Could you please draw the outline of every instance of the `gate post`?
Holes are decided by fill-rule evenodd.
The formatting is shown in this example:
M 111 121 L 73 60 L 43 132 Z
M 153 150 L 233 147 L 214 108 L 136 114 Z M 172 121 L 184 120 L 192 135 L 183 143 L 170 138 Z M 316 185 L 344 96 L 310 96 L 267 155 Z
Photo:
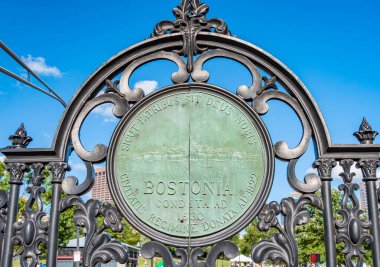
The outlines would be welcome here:
M 10 188 L 9 198 L 8 213 L 3 247 L 2 256 L 2 267 L 12 267 L 13 250 L 12 239 L 14 232 L 14 224 L 16 220 L 17 216 L 18 208 L 18 202 L 20 187 L 23 183 L 24 172 L 30 171 L 27 165 L 23 163 L 10 163 L 6 165 L 6 170 L 10 172 L 10 182 L 9 180 Z
M 317 168 L 321 179 L 321 192 L 323 204 L 324 232 L 325 239 L 326 261 L 326 266 L 336 266 L 336 243 L 334 231 L 335 228 L 332 207 L 331 184 L 332 178 L 331 176 L 332 168 L 336 166 L 337 162 L 333 159 L 318 159 L 313 165 L 314 168 Z
M 66 171 L 70 170 L 70 167 L 64 162 L 54 162 L 48 164 L 46 168 L 50 170 L 52 174 L 52 194 L 51 209 L 49 225 L 49 232 L 47 252 L 47 266 L 51 267 L 55 267 L 57 262 L 57 255 L 59 223 L 60 210 L 60 206 L 62 191 L 62 182 Z
M 367 195 L 368 211 L 369 218 L 371 222 L 371 232 L 373 239 L 372 246 L 372 254 L 373 262 L 374 266 L 380 266 L 380 231 L 378 205 L 378 198 L 376 190 L 376 180 L 377 182 L 376 173 L 377 167 L 380 167 L 380 160 L 376 159 L 363 159 L 357 162 L 356 168 L 361 168 L 363 175 L 363 181 L 365 182 Z

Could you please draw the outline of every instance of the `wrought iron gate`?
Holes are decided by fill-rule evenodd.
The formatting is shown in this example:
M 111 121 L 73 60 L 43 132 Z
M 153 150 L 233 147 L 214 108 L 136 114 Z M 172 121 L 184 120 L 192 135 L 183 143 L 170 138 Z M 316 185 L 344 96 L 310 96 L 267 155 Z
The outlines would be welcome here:
M 270 112 L 268 100 L 276 100 L 287 104 L 297 115 L 303 127 L 303 135 L 298 145 L 290 149 L 285 141 L 276 142 L 269 151 L 277 158 L 286 161 L 288 166 L 287 178 L 290 186 L 302 195 L 298 201 L 288 198 L 266 204 L 257 203 L 257 212 L 253 210 L 238 224 L 240 228 L 226 228 L 208 240 L 209 236 L 188 242 L 188 245 L 162 233 L 152 234 L 148 228 L 139 227 L 139 223 L 131 222 L 141 232 L 154 240 L 142 246 L 142 256 L 151 258 L 157 253 L 163 256 L 164 266 L 214 266 L 216 258 L 223 252 L 228 257 L 233 257 L 239 252 L 236 244 L 226 240 L 247 224 L 248 219 L 258 216 L 260 232 L 276 227 L 279 231 L 267 240 L 262 240 L 252 248 L 252 258 L 256 263 L 267 259 L 284 262 L 288 266 L 299 266 L 298 250 L 294 234 L 295 226 L 308 223 L 307 205 L 311 205 L 323 211 L 327 266 L 336 266 L 336 242 L 343 242 L 346 266 L 355 266 L 354 259 L 363 267 L 363 244 L 367 243 L 371 245 L 374 266 L 380 266 L 380 240 L 378 208 L 379 194 L 376 184 L 376 171 L 380 164 L 379 158 L 380 146 L 372 143 L 377 134 L 365 120 L 356 135 L 361 143 L 356 145 L 332 145 L 326 125 L 316 104 L 308 91 L 298 78 L 279 61 L 264 51 L 231 35 L 226 23 L 220 19 L 207 19 L 208 6 L 197 0 L 183 0 L 181 6 L 174 8 L 175 21 L 161 21 L 156 25 L 150 38 L 123 51 L 112 58 L 95 71 L 78 91 L 67 108 L 60 122 L 51 148 L 37 149 L 28 149 L 27 145 L 31 141 L 22 125 L 11 138 L 12 145 L 0 151 L 6 156 L 6 168 L 10 175 L 10 192 L 0 191 L 0 229 L 1 267 L 12 266 L 13 246 L 18 244 L 22 249 L 18 251 L 23 266 L 36 266 L 41 244 L 47 243 L 47 266 L 52 267 L 56 266 L 59 218 L 62 212 L 71 207 L 77 208 L 73 219 L 75 224 L 86 229 L 83 265 L 90 266 L 113 259 L 124 264 L 129 257 L 123 245 L 106 234 L 104 230 L 121 231 L 121 205 L 114 206 L 94 200 L 82 201 L 81 196 L 90 190 L 94 182 L 93 164 L 110 160 L 108 148 L 102 144 L 95 146 L 92 152 L 84 148 L 79 137 L 82 123 L 95 107 L 105 103 L 114 103 L 113 115 L 121 119 L 140 106 L 146 97 L 140 88 L 129 88 L 129 78 L 134 71 L 146 63 L 162 59 L 174 62 L 179 70 L 171 75 L 173 83 L 169 90 L 179 90 L 183 88 L 201 88 L 206 91 L 226 91 L 208 84 L 210 73 L 203 69 L 204 63 L 217 57 L 231 59 L 245 66 L 252 76 L 252 84 L 238 89 L 236 98 L 228 95 L 258 117 Z M 345 192 L 340 211 L 343 220 L 333 218 L 331 192 L 332 170 L 338 163 L 343 167 L 341 191 Z M 311 141 L 315 144 L 317 154 L 314 166 L 320 175 L 307 175 L 303 182 L 295 176 L 295 167 L 299 158 L 303 156 Z M 368 200 L 368 219 L 363 219 L 354 191 L 359 187 L 353 180 L 353 165 L 362 170 Z M 45 178 L 41 174 L 45 169 L 51 172 L 53 193 L 48 223 L 40 221 L 44 215 L 40 196 L 43 192 L 42 184 Z M 68 157 L 73 150 L 83 160 L 87 168 L 87 177 L 80 185 L 76 177 L 65 177 L 65 173 L 69 170 Z M 26 173 L 30 182 L 27 191 L 29 195 L 23 221 L 16 222 L 20 189 L 24 182 Z M 176 263 L 165 244 L 178 246 L 176 255 L 182 260 Z M 204 254 L 202 246 L 214 244 L 204 263 L 198 259 Z M 97 224 L 97 217 L 104 218 L 102 227 Z M 282 225 L 276 217 L 281 214 L 285 218 Z M 270 184 L 266 184 L 264 190 L 270 191 Z M 280 84 L 286 91 L 277 90 Z M 268 174 L 272 180 L 273 173 L 269 171 Z M 120 81 L 114 78 L 121 74 Z M 63 191 L 67 197 L 61 199 Z M 104 94 L 97 94 L 105 88 Z

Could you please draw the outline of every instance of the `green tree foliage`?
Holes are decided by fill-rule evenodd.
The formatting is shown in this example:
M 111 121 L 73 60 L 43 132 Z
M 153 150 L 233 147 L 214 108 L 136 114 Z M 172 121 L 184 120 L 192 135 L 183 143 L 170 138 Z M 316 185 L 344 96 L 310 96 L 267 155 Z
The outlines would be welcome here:
M 132 245 L 136 245 L 139 243 L 141 236 L 141 234 L 139 233 L 130 225 L 128 223 L 124 218 L 122 221 L 123 229 L 124 230 L 120 233 L 116 233 L 110 232 L 113 238 L 127 244 Z
M 310 253 L 317 253 L 321 255 L 321 260 L 323 263 L 326 259 L 324 239 L 323 220 L 323 212 L 313 207 L 309 207 L 309 211 L 310 217 L 309 223 L 298 227 L 296 227 L 295 234 L 298 245 L 299 251 L 299 256 L 300 262 L 310 262 Z M 332 192 L 332 206 L 334 217 L 335 219 L 341 221 L 341 216 L 337 213 L 341 207 L 342 194 L 339 190 L 335 189 Z M 339 265 L 344 265 L 345 261 L 343 252 L 344 246 L 343 242 L 336 245 L 337 263 Z M 371 252 L 370 246 L 366 245 L 364 247 L 366 252 L 364 256 L 365 263 L 372 265 L 372 261 Z
M 10 185 L 9 185 L 8 181 L 9 183 L 10 176 L 9 178 L 9 173 L 5 171 L 5 165 L 1 160 L 0 163 L 0 190 L 5 190 L 5 191 L 9 190 Z
M 324 236 L 323 213 L 319 209 L 309 206 L 308 207 L 308 212 L 310 216 L 310 221 L 306 224 L 301 226 L 297 226 L 295 230 L 295 236 L 298 245 L 299 261 L 301 263 L 310 263 L 310 257 L 313 252 L 321 255 L 321 261 L 325 262 L 326 258 L 325 249 Z M 272 228 L 267 232 L 261 232 L 257 230 L 257 220 L 255 220 L 245 229 L 245 233 L 238 243 L 243 254 L 248 255 L 251 253 L 251 247 L 262 239 L 268 239 L 276 230 Z M 334 218 L 341 221 L 341 218 L 338 212 L 341 206 L 342 193 L 338 189 L 332 190 L 332 205 Z M 339 242 L 336 246 L 337 252 L 337 264 L 341 265 L 345 265 L 343 252 L 344 244 Z M 369 244 L 364 246 L 366 252 L 364 256 L 365 262 L 371 265 L 372 263 L 371 252 Z
M 325 263 L 326 257 L 325 251 L 324 236 L 323 213 L 319 209 L 309 206 L 308 210 L 310 217 L 309 222 L 304 225 L 296 227 L 295 231 L 295 235 L 297 242 L 299 250 L 299 262 L 306 263 L 310 262 L 310 257 L 312 253 L 316 253 L 321 255 L 321 261 Z M 340 208 L 340 202 L 341 196 L 339 190 L 332 190 L 332 201 L 333 213 L 336 214 Z M 341 256 L 342 244 L 336 246 L 338 250 L 337 257 L 338 263 L 345 259 Z
M 238 244 L 240 248 L 240 252 L 245 255 L 249 255 L 251 254 L 251 250 L 253 245 L 259 243 L 260 240 L 268 239 L 271 235 L 277 232 L 277 230 L 272 228 L 267 232 L 260 232 L 257 228 L 258 221 L 256 218 L 250 225 L 245 228 L 245 232 L 241 240 L 240 238 L 237 244 Z
M 76 226 L 74 223 L 73 218 L 74 214 L 74 210 L 75 209 L 71 208 L 60 214 L 59 231 L 59 236 L 58 243 L 59 247 L 62 247 L 66 245 L 69 241 L 75 238 L 76 238 Z

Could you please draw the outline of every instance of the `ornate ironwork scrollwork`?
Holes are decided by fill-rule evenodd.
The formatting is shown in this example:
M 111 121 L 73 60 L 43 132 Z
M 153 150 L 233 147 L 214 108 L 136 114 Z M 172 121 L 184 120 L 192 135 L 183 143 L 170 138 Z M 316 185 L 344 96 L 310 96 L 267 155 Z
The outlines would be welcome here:
M 297 179 L 295 172 L 295 167 L 297 163 L 298 159 L 293 159 L 295 160 L 290 160 L 288 166 L 288 182 L 291 187 L 298 192 L 303 193 L 314 193 L 318 191 L 321 186 L 321 182 L 319 176 L 313 173 L 310 173 L 306 175 L 304 179 L 306 183 L 303 183 Z
M 269 240 L 261 240 L 258 244 L 253 246 L 252 251 L 252 259 L 256 262 L 261 262 L 267 259 L 270 259 L 276 262 L 283 261 L 287 266 L 294 267 L 298 266 L 298 250 L 296 241 L 294 237 L 294 226 L 306 224 L 309 219 L 308 211 L 305 205 L 311 205 L 320 209 L 322 209 L 322 200 L 319 196 L 311 194 L 303 194 L 297 202 L 292 198 L 286 198 L 282 200 L 280 204 L 273 202 L 266 204 L 258 216 L 259 218 L 258 229 L 261 231 L 267 231 L 271 228 L 276 228 L 279 232 L 272 235 Z M 277 217 L 281 213 L 284 217 L 284 226 L 281 226 Z
M 178 55 L 174 53 L 165 52 L 161 51 L 156 53 L 151 54 L 136 60 L 125 69 L 121 77 L 120 82 L 120 92 L 129 102 L 133 103 L 139 100 L 144 97 L 144 91 L 140 88 L 136 88 L 131 90 L 129 86 L 129 81 L 130 77 L 135 70 L 142 65 L 149 62 L 156 60 L 164 59 L 169 60 L 177 64 L 178 68 L 178 71 L 173 73 L 171 78 L 174 83 L 181 83 L 186 82 L 189 78 L 189 74 L 186 69 L 186 65 L 183 59 Z
M 218 243 L 213 246 L 207 256 L 206 261 L 206 265 L 202 265 L 203 267 L 208 266 L 215 266 L 215 263 L 218 256 L 222 253 L 228 258 L 231 259 L 239 255 L 239 249 L 237 245 L 230 241 L 226 240 Z
M 0 251 L 2 251 L 2 249 L 3 239 L 6 227 L 7 215 L 8 197 L 7 192 L 4 190 L 0 190 Z M 1 256 L 0 258 L 1 260 Z
M 156 254 L 156 253 L 160 255 L 161 256 L 163 260 L 164 266 L 173 267 L 185 267 L 188 263 L 188 253 L 185 249 L 179 248 L 175 250 L 176 256 L 177 256 L 181 259 L 179 263 L 173 261 L 173 257 L 169 251 L 164 245 L 160 243 L 155 241 L 151 241 L 143 245 L 141 249 L 141 253 L 144 258 L 149 259 L 153 258 Z
M 248 87 L 249 86 L 243 85 L 238 87 L 237 94 L 247 101 L 253 101 L 253 107 L 256 112 L 261 115 L 265 114 L 269 111 L 268 101 L 274 99 L 280 100 L 290 106 L 294 110 L 301 121 L 303 128 L 303 135 L 301 140 L 297 147 L 290 149 L 285 141 L 278 141 L 274 146 L 275 151 L 278 157 L 282 159 L 289 160 L 298 158 L 305 153 L 310 141 L 312 132 L 310 125 L 307 118 L 297 100 L 283 92 L 270 90 L 271 89 L 277 90 L 277 78 L 274 76 L 269 78 L 263 77 L 256 66 L 250 60 L 245 57 L 232 52 L 220 49 L 213 50 L 204 53 L 194 62 L 194 68 L 191 74 L 192 79 L 197 82 L 207 82 L 210 76 L 208 72 L 202 69 L 204 63 L 213 58 L 219 57 L 232 59 L 244 65 L 250 72 L 252 76 L 252 85 Z M 308 190 L 311 192 L 319 189 L 314 190 L 315 186 Z M 314 178 L 311 176 L 307 179 Z
M 208 51 L 199 56 L 194 63 L 194 67 L 191 73 L 192 79 L 197 82 L 207 82 L 210 76 L 209 72 L 202 69 L 205 63 L 206 62 L 214 58 L 220 57 L 223 58 L 228 58 L 236 61 L 244 65 L 249 71 L 252 76 L 252 85 L 248 87 L 247 85 L 241 85 L 237 90 L 237 95 L 247 101 L 251 101 L 258 95 L 267 90 L 272 89 L 277 90 L 276 81 L 277 80 L 275 76 L 268 78 L 262 76 L 255 64 L 247 58 L 241 55 L 226 50 L 218 49 Z
M 359 185 L 356 183 L 352 183 L 352 179 L 356 173 L 351 172 L 351 167 L 355 161 L 352 160 L 342 160 L 340 163 L 344 171 L 339 175 L 343 178 L 344 184 L 339 185 L 339 189 L 343 192 L 342 208 L 338 212 L 342 218 L 341 220 L 336 220 L 335 223 L 337 232 L 336 239 L 337 242 L 343 242 L 345 245 L 343 252 L 345 255 L 345 261 L 347 265 L 351 267 L 358 266 L 363 266 L 364 260 L 363 256 L 365 252 L 363 247 L 364 243 L 370 244 L 372 241 L 372 237 L 370 233 L 371 222 L 360 218 L 363 212 L 360 208 L 358 199 L 355 193 L 355 191 L 359 189 Z M 354 263 L 352 258 L 356 258 L 359 262 Z
M 219 49 L 206 52 L 201 55 L 197 59 L 194 64 L 194 68 L 191 74 L 192 79 L 197 82 L 207 82 L 210 75 L 208 71 L 202 69 L 203 65 L 208 61 L 214 58 L 220 57 L 232 59 L 244 65 L 249 71 L 252 76 L 252 85 L 249 87 L 245 85 L 240 86 L 237 90 L 237 94 L 241 97 L 246 100 L 252 100 L 261 89 L 262 91 L 262 76 L 259 71 L 257 67 L 249 60 L 245 57 L 225 50 Z
M 274 144 L 274 148 L 277 156 L 281 158 L 286 160 L 293 159 L 297 158 L 304 154 L 309 144 L 312 132 L 311 128 L 306 116 L 303 111 L 297 100 L 286 94 L 280 91 L 271 91 L 262 92 L 259 96 L 258 94 L 253 100 L 253 107 L 255 111 L 262 115 L 267 113 L 269 109 L 267 102 L 272 99 L 277 99 L 284 102 L 292 108 L 300 119 L 303 127 L 303 136 L 298 146 L 292 149 L 289 148 L 287 143 L 283 141 L 280 141 Z
M 121 221 L 121 216 L 118 212 L 115 207 L 108 203 L 101 203 L 97 200 L 90 199 L 85 204 L 79 196 L 67 196 L 61 203 L 61 210 L 62 212 L 72 207 L 76 207 L 74 214 L 74 223 L 78 226 L 86 228 L 86 236 L 83 257 L 83 265 L 86 267 L 94 266 L 98 263 L 106 263 L 112 260 L 114 260 L 122 264 L 127 262 L 128 258 L 127 248 L 120 242 L 112 239 L 110 235 L 104 232 L 107 228 L 113 232 L 121 232 L 123 228 Z M 103 224 L 98 228 L 97 217 L 103 216 Z
M 182 49 L 173 51 L 188 58 L 187 67 L 187 72 L 192 72 L 193 68 L 193 56 L 199 53 L 207 50 L 208 49 L 199 47 L 196 41 L 197 35 L 200 32 L 210 32 L 214 30 L 216 33 L 230 35 L 230 32 L 225 22 L 220 19 L 213 19 L 207 20 L 206 15 L 208 12 L 209 8 L 206 4 L 202 3 L 198 0 L 182 0 L 181 6 L 177 6 L 173 10 L 176 20 L 172 22 L 167 20 L 158 23 L 155 27 L 151 37 L 157 36 L 161 36 L 168 33 L 182 33 L 184 43 Z
M 44 165 L 40 163 L 36 163 L 31 166 L 33 173 L 30 179 L 32 186 L 27 187 L 26 190 L 30 195 L 26 203 L 25 212 L 23 212 L 23 220 L 15 223 L 14 225 L 15 231 L 15 235 L 12 239 L 13 244 L 20 246 L 20 250 L 16 251 L 16 255 L 20 255 L 20 262 L 21 266 L 37 266 L 38 256 L 42 254 L 40 247 L 42 245 L 47 244 L 48 236 L 47 237 L 48 227 L 48 222 L 43 220 L 46 214 L 43 210 L 43 203 L 40 195 L 45 192 L 45 188 L 41 187 L 44 177 L 42 176 L 42 172 Z M 28 265 L 28 258 L 32 261 Z
M 80 139 L 80 130 L 84 120 L 93 109 L 102 104 L 111 103 L 115 105 L 112 111 L 115 116 L 119 118 L 123 116 L 130 108 L 128 101 L 116 93 L 109 91 L 109 92 L 101 95 L 87 102 L 86 104 L 79 114 L 76 120 L 71 133 L 72 144 L 78 156 L 85 161 L 92 162 L 100 162 L 105 159 L 107 152 L 107 148 L 104 144 L 99 144 L 95 146 L 92 152 L 86 150 L 82 145 Z
M 160 255 L 163 259 L 164 266 L 173 267 L 183 267 L 187 266 L 200 267 L 210 267 L 215 266 L 216 259 L 222 252 L 228 258 L 233 258 L 237 256 L 239 252 L 237 245 L 230 241 L 223 241 L 218 243 L 214 245 L 208 253 L 205 262 L 199 261 L 199 257 L 203 256 L 206 252 L 201 248 L 196 248 L 188 250 L 181 248 L 177 249 L 175 253 L 181 259 L 179 263 L 174 262 L 172 255 L 169 251 L 167 247 L 160 243 L 155 241 L 151 241 L 143 245 L 141 249 L 141 253 L 144 258 L 150 259 L 154 257 L 156 253 Z
M 90 162 L 84 161 L 84 162 L 86 169 L 86 178 L 80 185 L 76 176 L 67 176 L 62 182 L 62 187 L 63 191 L 69 195 L 82 195 L 86 193 L 90 190 L 91 190 L 93 183 L 94 185 L 95 178 L 95 174 L 93 166 L 94 165 Z

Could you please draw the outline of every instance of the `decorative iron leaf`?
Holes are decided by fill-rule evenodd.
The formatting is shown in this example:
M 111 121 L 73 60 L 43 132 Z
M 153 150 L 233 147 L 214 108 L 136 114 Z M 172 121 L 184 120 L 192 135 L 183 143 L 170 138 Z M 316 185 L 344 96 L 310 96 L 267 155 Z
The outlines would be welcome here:
M 287 241 L 283 235 L 277 233 L 272 235 L 269 240 L 262 241 L 258 244 L 253 246 L 252 251 L 252 257 L 253 261 L 258 263 L 264 261 L 265 259 L 269 259 L 275 262 L 283 261 L 288 266 L 290 266 L 289 252 L 285 244 Z

